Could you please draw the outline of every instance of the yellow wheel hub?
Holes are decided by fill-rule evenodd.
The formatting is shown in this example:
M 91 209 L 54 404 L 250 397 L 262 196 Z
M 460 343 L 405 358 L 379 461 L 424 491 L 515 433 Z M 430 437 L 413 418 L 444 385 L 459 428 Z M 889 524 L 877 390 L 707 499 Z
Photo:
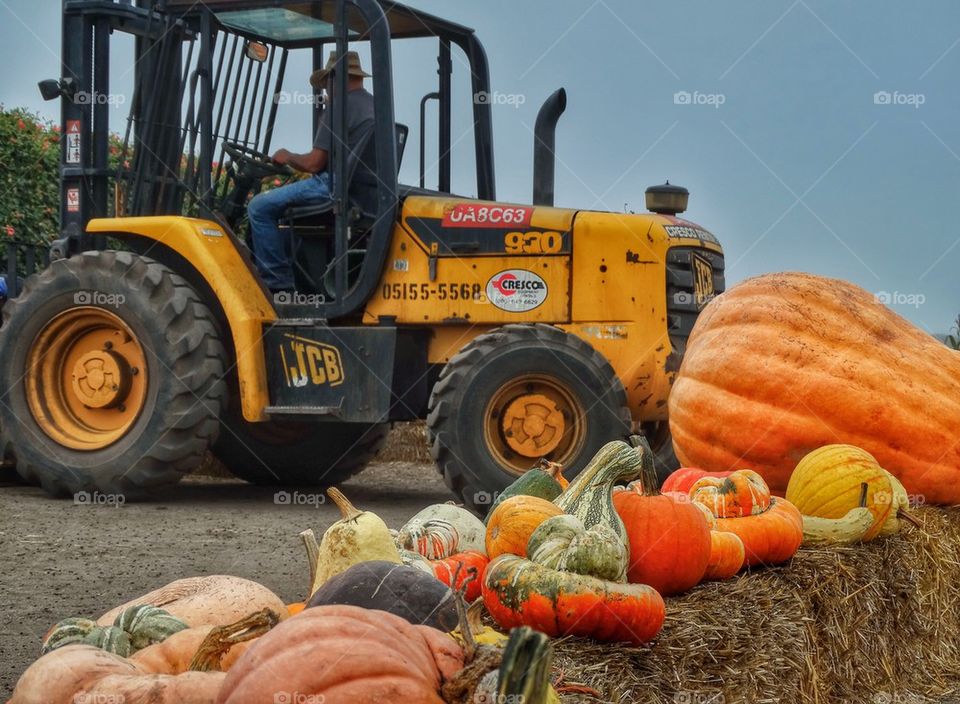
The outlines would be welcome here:
M 585 410 L 577 398 L 563 381 L 547 375 L 526 374 L 509 381 L 499 388 L 487 404 L 485 416 L 484 439 L 491 454 L 505 470 L 518 475 L 526 471 L 541 457 L 563 464 L 568 463 L 580 453 L 585 441 Z
M 145 404 L 148 383 L 145 353 L 135 335 L 119 316 L 100 308 L 80 307 L 61 313 L 47 324 L 34 340 L 28 354 L 25 380 L 28 405 L 36 421 L 45 434 L 62 446 L 77 450 L 98 450 L 120 440 L 137 420 Z
M 557 402 L 542 394 L 523 395 L 508 406 L 502 420 L 502 427 L 507 444 L 514 452 L 534 460 L 555 450 L 562 438 L 565 422 L 562 411 Z

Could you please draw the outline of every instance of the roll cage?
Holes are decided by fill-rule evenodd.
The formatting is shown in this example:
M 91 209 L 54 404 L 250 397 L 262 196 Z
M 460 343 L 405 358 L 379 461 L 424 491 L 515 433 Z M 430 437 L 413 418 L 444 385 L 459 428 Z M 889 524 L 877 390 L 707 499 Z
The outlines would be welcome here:
M 372 294 L 384 265 L 400 199 L 393 100 L 391 40 L 430 37 L 438 39 L 438 86 L 424 98 L 438 101 L 438 191 L 450 192 L 452 47 L 459 47 L 468 59 L 472 95 L 490 91 L 487 57 L 473 30 L 397 3 L 375 0 L 136 0 L 63 0 L 63 77 L 44 90 L 62 98 L 61 238 L 53 250 L 60 256 L 106 247 L 105 236 L 86 233 L 88 220 L 107 216 L 193 215 L 230 224 L 221 212 L 229 191 L 223 142 L 231 142 L 269 154 L 290 51 L 311 49 L 313 69 L 322 67 L 331 48 L 343 57 L 350 42 L 369 42 L 376 119 L 374 128 L 376 191 L 366 254 L 358 277 L 347 277 L 348 199 L 345 101 L 334 101 L 332 149 L 335 295 L 317 311 L 318 317 L 331 319 L 356 313 Z M 110 35 L 116 31 L 134 35 L 134 90 L 121 145 L 111 145 L 109 127 Z M 477 192 L 480 199 L 495 199 L 491 110 L 489 102 L 473 100 Z M 346 72 L 334 72 L 337 94 L 346 95 Z M 315 127 L 323 107 L 315 100 L 313 116 Z

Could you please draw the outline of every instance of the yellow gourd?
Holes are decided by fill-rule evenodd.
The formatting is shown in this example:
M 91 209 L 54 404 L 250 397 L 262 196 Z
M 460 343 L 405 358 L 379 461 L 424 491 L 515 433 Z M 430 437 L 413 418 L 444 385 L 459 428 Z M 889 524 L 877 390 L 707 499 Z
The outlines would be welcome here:
M 376 514 L 356 509 L 338 489 L 332 487 L 326 492 L 340 510 L 342 517 L 327 529 L 318 546 L 312 530 L 301 532 L 311 565 L 311 583 L 309 595 L 313 594 L 324 582 L 355 564 L 373 560 L 380 560 L 401 564 L 402 560 L 388 527 Z
M 883 537 L 893 535 L 899 532 L 905 523 L 909 523 L 915 526 L 920 526 L 919 521 L 908 512 L 909 506 L 909 497 L 903 484 L 893 475 L 888 473 L 892 488 L 891 499 L 891 510 L 881 528 L 878 535 Z
M 870 509 L 863 507 L 857 507 L 849 511 L 844 517 L 837 519 L 830 519 L 803 515 L 803 545 L 848 545 L 862 541 L 874 522 L 874 517 Z

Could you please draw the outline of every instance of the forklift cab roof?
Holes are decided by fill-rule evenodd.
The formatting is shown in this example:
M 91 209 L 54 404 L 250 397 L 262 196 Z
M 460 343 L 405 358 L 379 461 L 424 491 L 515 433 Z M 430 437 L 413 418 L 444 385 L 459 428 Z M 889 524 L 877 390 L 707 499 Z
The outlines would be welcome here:
M 203 8 L 213 12 L 221 24 L 251 38 L 266 40 L 291 49 L 309 46 L 317 42 L 334 41 L 335 4 L 321 0 L 305 1 L 292 0 L 273 2 L 262 0 L 215 0 L 201 4 Z M 392 39 L 434 37 L 465 38 L 473 34 L 474 30 L 398 3 L 377 0 L 386 17 Z M 347 9 L 347 22 L 351 41 L 368 39 L 366 22 L 355 5 Z M 168 10 L 188 12 L 198 4 L 192 0 L 168 0 Z

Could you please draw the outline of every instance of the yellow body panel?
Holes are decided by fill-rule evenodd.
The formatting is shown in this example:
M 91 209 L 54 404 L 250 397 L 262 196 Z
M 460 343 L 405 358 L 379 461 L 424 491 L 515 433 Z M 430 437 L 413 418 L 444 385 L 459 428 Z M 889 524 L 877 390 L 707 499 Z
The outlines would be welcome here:
M 265 408 L 270 404 L 262 339 L 263 326 L 276 320 L 277 315 L 262 286 L 232 240 L 219 225 L 211 221 L 174 216 L 96 219 L 88 222 L 87 231 L 93 233 L 109 233 L 122 237 L 123 233 L 135 234 L 160 242 L 188 260 L 212 288 L 225 313 L 236 351 L 236 362 L 243 414 L 248 421 L 266 420 Z
M 569 232 L 575 212 L 559 209 L 486 203 L 492 208 L 532 210 L 530 223 L 505 234 L 496 235 L 502 243 L 498 251 L 478 253 L 466 251 L 461 255 L 442 250 L 416 233 L 415 219 L 438 223 L 457 205 L 486 206 L 478 202 L 452 198 L 412 197 L 404 201 L 400 224 L 396 228 L 381 283 L 365 308 L 364 323 L 377 324 L 380 317 L 393 316 L 398 324 L 428 325 L 447 324 L 504 324 L 512 322 L 535 322 L 554 323 L 569 320 L 570 259 L 568 255 L 539 251 L 533 238 L 509 237 L 518 233 L 522 235 Z M 504 310 L 492 304 L 487 295 L 488 284 L 499 274 L 511 270 L 532 271 L 546 286 L 544 300 L 534 308 L 520 312 Z
M 457 257 L 440 255 L 415 230 L 416 219 L 440 220 L 459 204 L 494 205 L 443 197 L 407 198 L 379 289 L 366 308 L 364 322 L 375 325 L 381 316 L 395 316 L 398 323 L 430 327 L 434 333 L 427 355 L 431 364 L 446 364 L 466 343 L 499 325 L 512 322 L 553 324 L 583 339 L 605 356 L 623 383 L 633 419 L 646 422 L 667 419 L 666 400 L 677 370 L 668 333 L 666 299 L 666 253 L 672 246 L 705 247 L 721 253 L 721 247 L 692 238 L 670 237 L 664 227 L 690 224 L 655 214 L 625 214 L 533 207 L 528 223 L 518 229 L 526 242 L 528 233 L 569 232 L 572 245 L 568 251 L 548 254 L 536 251 L 515 255 L 517 239 L 499 234 L 505 241 L 500 252 L 490 249 Z M 490 277 L 505 269 L 530 270 L 542 275 L 550 290 L 543 304 L 530 311 L 506 312 L 492 305 L 485 295 Z M 478 285 L 485 294 L 468 301 L 438 300 L 436 285 L 467 281 L 474 292 Z M 429 280 L 431 254 L 435 260 L 436 280 Z M 417 287 L 416 299 L 404 287 Z M 424 299 L 419 292 L 426 283 L 428 296 Z

